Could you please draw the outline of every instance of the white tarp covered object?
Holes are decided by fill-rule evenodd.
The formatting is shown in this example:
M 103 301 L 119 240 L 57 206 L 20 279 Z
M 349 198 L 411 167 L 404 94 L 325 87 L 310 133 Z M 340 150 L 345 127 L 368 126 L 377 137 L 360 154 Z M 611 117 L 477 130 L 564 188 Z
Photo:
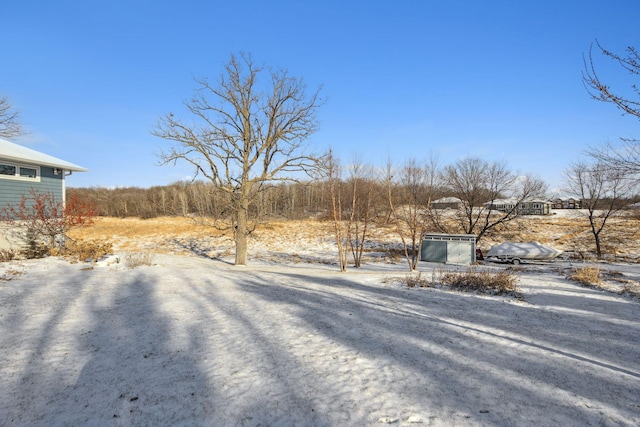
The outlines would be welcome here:
M 486 257 L 509 258 L 516 258 L 532 260 L 544 260 L 556 258 L 563 252 L 561 251 L 541 244 L 537 242 L 516 243 L 510 242 L 506 242 L 498 245 L 494 246 L 487 252 Z

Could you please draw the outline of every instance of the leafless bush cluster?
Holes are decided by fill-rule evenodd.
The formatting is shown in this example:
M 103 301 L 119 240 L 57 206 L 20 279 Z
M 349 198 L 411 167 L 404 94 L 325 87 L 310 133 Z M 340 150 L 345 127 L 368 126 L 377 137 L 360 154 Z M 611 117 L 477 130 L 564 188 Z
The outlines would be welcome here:
M 447 287 L 451 289 L 469 292 L 474 292 L 498 295 L 502 294 L 519 295 L 517 284 L 519 279 L 517 275 L 512 272 L 506 270 L 502 270 L 495 272 L 470 267 L 466 270 L 462 271 L 454 271 L 434 270 L 430 277 L 426 277 L 420 272 L 406 275 L 403 281 L 409 288 Z
M 24 271 L 13 268 L 9 268 L 0 274 L 0 282 L 5 281 L 9 281 L 16 277 L 21 275 L 24 274 Z
M 111 242 L 92 240 L 76 240 L 78 241 L 69 240 L 59 252 L 59 255 L 61 255 L 72 262 L 96 262 L 108 255 L 113 254 L 113 248 Z
M 132 252 L 126 254 L 124 258 L 124 263 L 127 268 L 131 269 L 142 266 L 149 266 L 153 265 L 155 260 L 155 256 L 148 252 Z
M 517 290 L 518 276 L 510 272 L 503 270 L 495 272 L 471 267 L 464 271 L 443 272 L 439 279 L 440 283 L 448 286 L 453 289 L 458 290 L 494 294 L 516 294 Z
M 432 287 L 434 284 L 433 280 L 423 277 L 421 272 L 417 272 L 419 273 L 405 275 L 405 281 L 408 287 L 413 288 L 418 287 L 422 288 L 427 287 Z
M 596 266 L 591 265 L 589 266 L 573 268 L 570 272 L 568 276 L 570 279 L 586 285 L 596 285 L 602 282 L 602 273 L 600 268 Z
M 640 298 L 640 285 L 637 283 L 631 282 L 627 282 L 629 283 L 624 284 L 623 289 L 621 293 L 636 298 Z
M 17 258 L 18 257 L 18 253 L 14 250 L 10 249 L 0 249 L 0 262 L 5 262 L 13 260 Z
M 43 258 L 51 254 L 51 248 L 42 241 L 42 236 L 40 235 L 32 229 L 27 229 L 25 232 L 25 239 L 26 243 L 24 247 L 20 250 L 20 255 L 27 259 L 38 259 Z

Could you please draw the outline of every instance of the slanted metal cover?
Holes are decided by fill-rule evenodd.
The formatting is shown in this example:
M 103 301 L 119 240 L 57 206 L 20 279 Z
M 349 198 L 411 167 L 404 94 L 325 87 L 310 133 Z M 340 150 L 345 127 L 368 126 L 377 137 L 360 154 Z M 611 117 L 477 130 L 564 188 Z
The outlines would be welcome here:
M 537 260 L 552 259 L 560 255 L 562 251 L 541 244 L 537 242 L 516 243 L 510 242 L 506 242 L 492 247 L 486 254 L 487 257 L 515 257 L 523 259 L 539 259 Z

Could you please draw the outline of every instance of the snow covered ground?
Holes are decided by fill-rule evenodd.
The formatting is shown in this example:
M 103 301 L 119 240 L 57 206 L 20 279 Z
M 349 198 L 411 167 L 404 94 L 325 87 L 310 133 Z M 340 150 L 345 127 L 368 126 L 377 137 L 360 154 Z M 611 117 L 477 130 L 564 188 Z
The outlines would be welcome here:
M 640 426 L 640 300 L 574 284 L 555 269 L 532 266 L 519 273 L 523 299 L 506 296 L 484 296 L 431 288 L 408 288 L 399 282 L 406 274 L 406 264 L 373 264 L 341 274 L 331 265 L 256 262 L 248 267 L 234 267 L 224 261 L 195 256 L 157 255 L 156 265 L 128 270 L 122 263 L 102 262 L 93 269 L 54 258 L 0 263 L 0 426 L 152 425 L 271 426 L 472 426 L 485 425 L 508 426 Z M 612 266 L 630 280 L 639 280 L 640 269 L 637 265 Z M 424 265 L 419 268 L 427 274 L 440 266 Z

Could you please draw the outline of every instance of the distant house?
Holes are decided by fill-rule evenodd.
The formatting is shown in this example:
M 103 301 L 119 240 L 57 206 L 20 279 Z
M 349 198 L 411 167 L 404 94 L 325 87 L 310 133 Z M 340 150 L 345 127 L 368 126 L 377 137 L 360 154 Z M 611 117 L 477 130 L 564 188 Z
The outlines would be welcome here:
M 565 198 L 561 197 L 551 199 L 552 209 L 581 209 L 581 200 L 570 197 Z
M 551 208 L 551 202 L 544 200 L 531 199 L 518 203 L 518 201 L 513 199 L 497 199 L 492 202 L 488 202 L 483 205 L 490 210 L 495 210 L 501 212 L 508 212 L 514 209 L 520 215 L 549 215 Z
M 65 202 L 65 177 L 74 172 L 82 172 L 88 170 L 76 165 L 8 141 L 0 138 L 0 211 L 11 205 L 18 207 L 24 196 L 28 196 L 32 190 L 42 193 L 52 194 L 56 201 Z M 22 246 L 25 242 L 24 237 L 19 231 L 0 222 L 0 249 L 11 249 Z
M 21 202 L 23 196 L 28 195 L 32 189 L 42 193 L 51 193 L 58 201 L 65 202 L 65 177 L 74 172 L 83 172 L 87 169 L 0 138 L 0 210 L 11 204 L 15 206 Z
M 431 207 L 434 209 L 458 209 L 462 204 L 462 200 L 458 198 L 454 197 L 444 197 L 431 202 Z

